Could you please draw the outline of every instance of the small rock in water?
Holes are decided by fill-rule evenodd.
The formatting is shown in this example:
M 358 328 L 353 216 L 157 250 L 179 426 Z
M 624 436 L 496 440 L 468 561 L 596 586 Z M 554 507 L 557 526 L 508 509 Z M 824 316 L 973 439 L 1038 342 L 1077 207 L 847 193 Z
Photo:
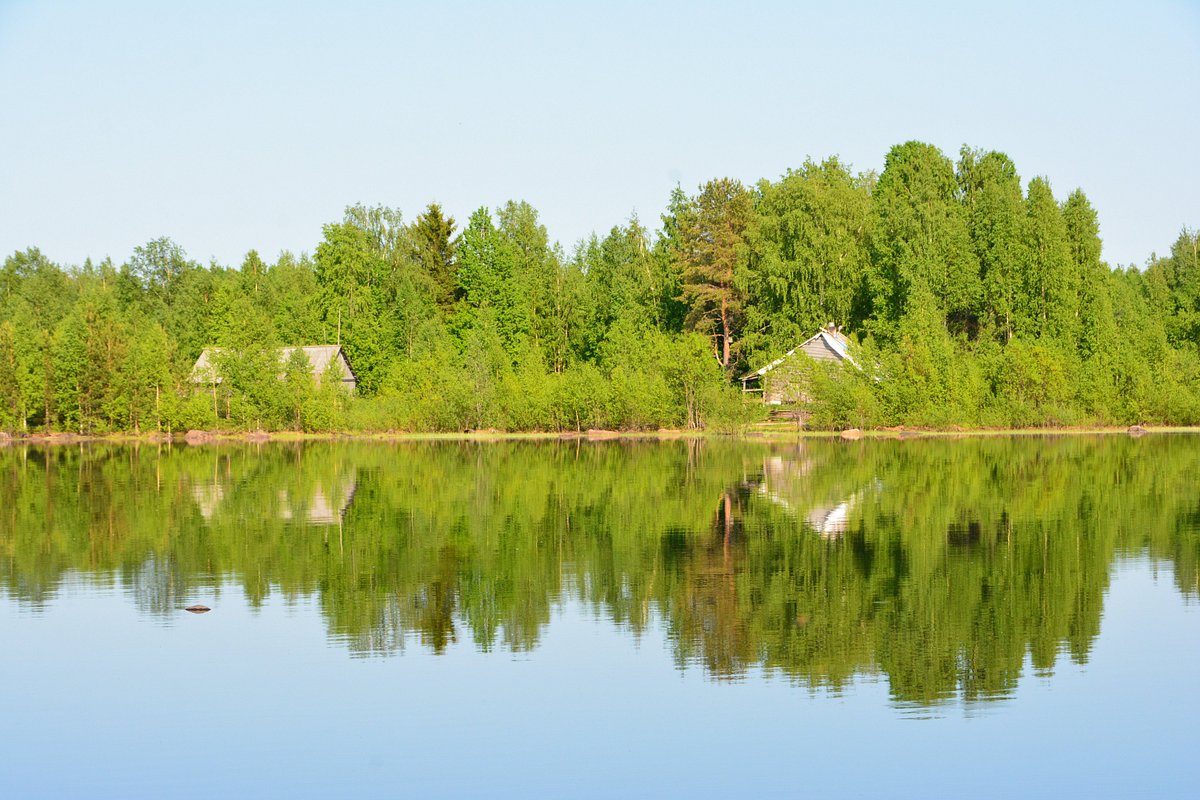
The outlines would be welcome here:
M 198 614 L 209 612 L 212 608 L 201 604 L 196 604 L 186 607 L 184 610 L 191 613 Z
M 863 434 L 861 430 L 857 428 L 852 428 L 842 431 L 840 434 L 841 438 L 849 440 L 854 440 L 861 439 Z
M 1134 425 L 1127 428 L 1127 433 L 1132 436 L 1139 436 L 1144 434 L 1148 431 L 1142 426 L 1140 425 Z

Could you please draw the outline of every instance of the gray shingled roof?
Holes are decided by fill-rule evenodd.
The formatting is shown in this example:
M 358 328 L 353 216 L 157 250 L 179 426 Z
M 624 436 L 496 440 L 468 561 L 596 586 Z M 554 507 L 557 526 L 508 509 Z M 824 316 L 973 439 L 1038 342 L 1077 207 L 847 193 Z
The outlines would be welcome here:
M 283 347 L 278 349 L 280 365 L 284 365 L 296 349 L 303 350 L 313 369 L 313 375 L 319 378 L 342 349 L 339 345 L 317 345 L 298 347 Z M 203 349 L 192 371 L 192 381 L 200 383 L 220 383 L 222 379 L 216 372 L 213 357 L 223 350 L 216 347 Z M 349 364 L 349 360 L 345 359 L 349 374 L 343 376 L 343 381 L 357 382 L 357 378 Z
M 839 331 L 822 329 L 815 335 L 796 347 L 789 351 L 782 357 L 761 368 L 742 377 L 743 381 L 763 376 L 780 365 L 811 342 L 820 339 L 836 355 L 842 360 L 847 361 L 854 366 L 859 366 L 849 352 L 850 342 L 848 338 Z

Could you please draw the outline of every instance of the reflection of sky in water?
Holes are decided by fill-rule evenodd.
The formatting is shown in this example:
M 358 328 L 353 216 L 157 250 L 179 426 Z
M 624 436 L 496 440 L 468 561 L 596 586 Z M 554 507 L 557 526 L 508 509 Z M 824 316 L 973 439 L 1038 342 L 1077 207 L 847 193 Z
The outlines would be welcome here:
M 1029 667 L 1008 702 L 896 707 L 884 679 L 866 675 L 839 693 L 798 688 L 779 676 L 752 670 L 737 682 L 712 680 L 696 665 L 679 671 L 659 617 L 638 638 L 573 601 L 557 604 L 537 648 L 516 655 L 503 648 L 481 653 L 467 637 L 449 645 L 440 657 L 419 646 L 389 658 L 355 658 L 329 635 L 314 599 L 286 600 L 274 592 L 260 608 L 250 609 L 240 588 L 231 585 L 190 598 L 214 606 L 211 614 L 162 616 L 140 612 L 124 591 L 72 579 L 37 613 L 11 599 L 0 600 L 0 702 L 5 710 L 0 743 L 0 783 L 7 797 L 422 796 L 717 796 L 1019 797 L 1189 796 L 1194 785 L 1192 733 L 1200 702 L 1195 666 L 1200 655 L 1200 607 L 1177 592 L 1168 565 L 1130 558 L 1116 564 L 1100 633 L 1084 666 L 1062 658 L 1051 675 L 1037 677 Z

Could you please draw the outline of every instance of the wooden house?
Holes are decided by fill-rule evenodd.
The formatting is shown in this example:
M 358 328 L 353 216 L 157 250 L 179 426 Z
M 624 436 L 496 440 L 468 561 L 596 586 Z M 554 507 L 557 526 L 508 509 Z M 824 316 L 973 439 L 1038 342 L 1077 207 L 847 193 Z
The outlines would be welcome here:
M 748 393 L 760 393 L 765 404 L 772 405 L 802 404 L 808 401 L 804 388 L 805 359 L 821 362 L 849 363 L 854 366 L 858 366 L 851 352 L 853 345 L 837 326 L 830 324 L 780 358 L 753 372 L 742 377 L 743 390 Z
M 280 368 L 279 378 L 282 378 L 284 367 L 294 351 L 298 349 L 303 351 L 311 366 L 315 382 L 319 385 L 330 366 L 335 363 L 340 367 L 342 387 L 351 395 L 356 391 L 357 378 L 351 367 L 344 350 L 340 345 L 321 345 L 319 346 L 285 347 L 277 349 Z M 192 382 L 199 385 L 209 386 L 221 384 L 223 380 L 217 366 L 222 348 L 207 348 L 202 351 L 193 368 L 191 375 Z

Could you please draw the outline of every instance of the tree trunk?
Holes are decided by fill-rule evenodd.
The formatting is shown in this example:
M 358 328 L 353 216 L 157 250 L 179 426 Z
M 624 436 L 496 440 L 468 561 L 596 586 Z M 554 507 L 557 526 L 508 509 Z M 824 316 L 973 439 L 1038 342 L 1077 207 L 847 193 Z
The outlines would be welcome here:
M 728 369 L 730 358 L 730 324 L 728 316 L 728 308 L 725 299 L 722 297 L 721 306 L 722 346 L 722 368 Z
M 724 529 L 723 546 L 723 558 L 724 564 L 728 567 L 730 561 L 731 551 L 731 543 L 733 531 L 732 508 L 731 496 L 727 490 L 723 497 L 723 525 Z

